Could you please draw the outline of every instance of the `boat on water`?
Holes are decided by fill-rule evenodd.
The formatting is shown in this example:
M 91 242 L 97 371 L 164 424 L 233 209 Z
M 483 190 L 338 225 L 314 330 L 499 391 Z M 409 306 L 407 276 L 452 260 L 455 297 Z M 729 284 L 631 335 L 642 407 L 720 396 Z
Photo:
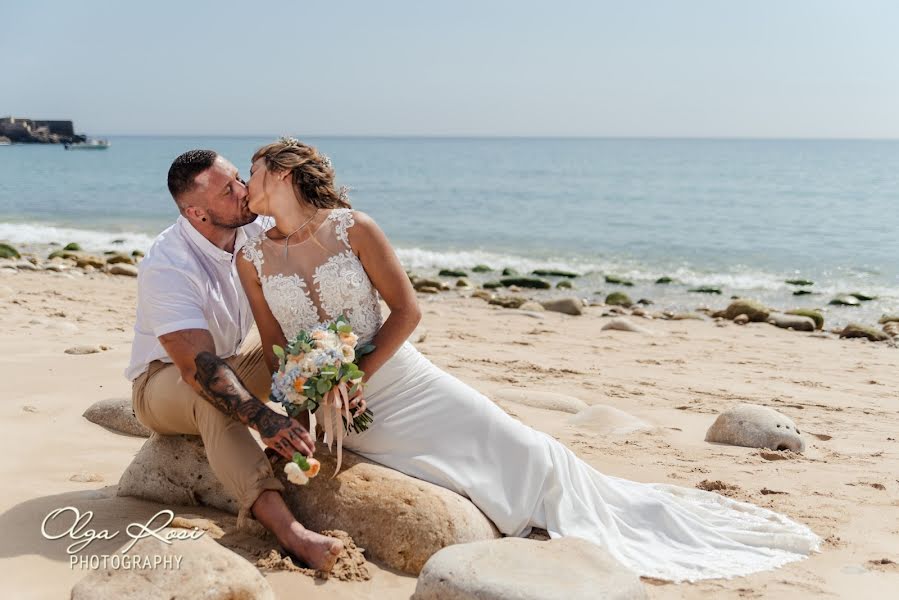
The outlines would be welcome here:
M 67 150 L 102 150 L 108 148 L 110 144 L 106 139 L 89 139 L 82 142 L 66 143 L 63 147 Z

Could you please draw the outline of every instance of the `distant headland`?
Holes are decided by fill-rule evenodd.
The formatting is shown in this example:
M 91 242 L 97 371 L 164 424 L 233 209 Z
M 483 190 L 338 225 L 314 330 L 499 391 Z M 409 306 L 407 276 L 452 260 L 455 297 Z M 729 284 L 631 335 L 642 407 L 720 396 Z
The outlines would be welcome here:
M 37 120 L 25 118 L 9 117 L 2 117 L 0 121 L 0 143 L 30 143 L 53 144 L 70 144 L 83 142 L 87 140 L 86 135 L 75 134 L 73 122 L 69 120 Z

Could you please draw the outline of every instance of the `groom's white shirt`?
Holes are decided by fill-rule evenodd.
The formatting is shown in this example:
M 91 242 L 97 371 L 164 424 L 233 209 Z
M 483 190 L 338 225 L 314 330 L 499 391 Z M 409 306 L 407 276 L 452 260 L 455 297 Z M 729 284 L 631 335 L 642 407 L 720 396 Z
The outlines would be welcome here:
M 253 323 L 253 318 L 236 269 L 236 256 L 249 237 L 253 237 L 263 230 L 257 222 L 238 229 L 234 255 L 215 246 L 194 228 L 182 215 L 177 221 L 158 236 L 139 266 L 137 312 L 130 364 L 124 375 L 132 381 L 144 372 L 153 360 L 171 361 L 157 337 L 179 330 L 205 329 L 211 332 L 218 357 L 226 358 L 237 353 Z

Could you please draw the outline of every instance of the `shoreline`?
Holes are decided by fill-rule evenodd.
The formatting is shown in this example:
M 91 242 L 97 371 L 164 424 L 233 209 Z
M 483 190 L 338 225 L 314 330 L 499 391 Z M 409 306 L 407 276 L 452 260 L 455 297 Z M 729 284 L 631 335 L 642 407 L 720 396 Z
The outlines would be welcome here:
M 818 598 L 823 594 L 849 598 L 874 594 L 899 584 L 895 539 L 899 532 L 899 435 L 899 399 L 894 381 L 899 365 L 899 351 L 887 345 L 784 330 L 767 324 L 628 318 L 652 333 L 645 334 L 601 329 L 619 315 L 603 306 L 585 307 L 583 316 L 502 308 L 470 296 L 470 291 L 419 295 L 424 319 L 412 342 L 434 363 L 494 399 L 510 389 L 549 391 L 576 397 L 591 405 L 610 406 L 651 425 L 637 432 L 600 418 L 574 423 L 570 414 L 499 401 L 501 407 L 526 423 L 559 439 L 601 472 L 640 481 L 711 487 L 723 494 L 781 512 L 808 525 L 825 540 L 821 553 L 783 568 L 741 578 L 676 585 L 645 581 L 649 598 L 774 597 Z M 134 279 L 95 271 L 77 276 L 70 272 L 21 272 L 0 277 L 2 365 L 0 387 L 5 394 L 0 451 L 7 491 L 0 507 L 0 524 L 8 534 L 0 542 L 0 575 L 18 598 L 62 596 L 87 573 L 71 569 L 59 547 L 39 537 L 39 522 L 48 511 L 69 502 L 94 511 L 105 524 L 135 521 L 164 507 L 114 495 L 114 485 L 145 439 L 116 434 L 86 421 L 80 414 L 97 400 L 130 397 L 130 384 L 121 376 L 129 357 L 136 288 Z M 741 401 L 773 407 L 793 419 L 806 436 L 807 451 L 772 462 L 755 449 L 704 443 L 704 433 L 719 412 Z M 416 581 L 373 564 L 370 582 L 317 582 L 294 572 L 265 573 L 279 597 L 338 598 L 360 597 L 409 598 Z M 179 514 L 200 514 L 225 523 L 225 515 L 200 507 L 171 507 Z M 76 345 L 107 346 L 108 350 L 86 355 L 67 355 L 63 350 Z

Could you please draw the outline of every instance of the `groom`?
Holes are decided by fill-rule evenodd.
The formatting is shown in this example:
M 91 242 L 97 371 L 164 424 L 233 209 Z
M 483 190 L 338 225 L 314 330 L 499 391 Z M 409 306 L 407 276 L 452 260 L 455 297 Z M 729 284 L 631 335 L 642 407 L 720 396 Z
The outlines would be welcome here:
M 271 378 L 258 340 L 246 343 L 254 321 L 236 271 L 236 256 L 248 238 L 262 232 L 247 204 L 247 189 L 235 166 L 212 150 L 191 150 L 176 158 L 168 171 L 168 187 L 181 214 L 175 223 L 159 235 L 139 266 L 137 314 L 131 360 L 125 376 L 133 382 L 132 400 L 136 417 L 156 433 L 201 435 L 212 470 L 240 506 L 239 524 L 251 514 L 277 537 L 280 544 L 314 568 L 330 571 L 343 543 L 304 529 L 293 517 L 282 498 L 283 485 L 274 477 L 271 464 L 248 429 L 257 429 L 264 443 L 289 459 L 295 451 L 311 457 L 315 441 L 300 423 L 267 407 L 259 398 L 268 398 Z M 236 372 L 246 389 L 233 376 Z

